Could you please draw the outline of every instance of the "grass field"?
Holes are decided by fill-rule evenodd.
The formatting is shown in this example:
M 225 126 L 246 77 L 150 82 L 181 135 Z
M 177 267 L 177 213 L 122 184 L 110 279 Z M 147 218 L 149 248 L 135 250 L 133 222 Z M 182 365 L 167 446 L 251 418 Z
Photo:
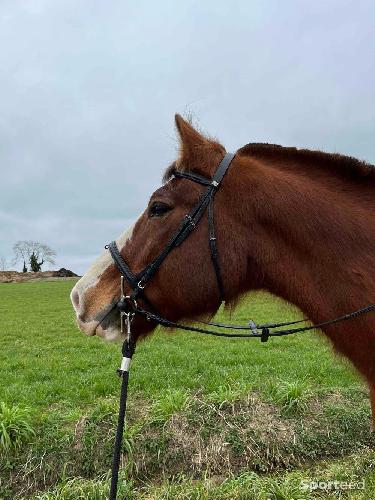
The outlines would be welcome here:
M 121 497 L 139 499 L 250 499 L 375 498 L 375 456 L 367 389 L 348 363 L 335 356 L 326 340 L 316 333 L 307 333 L 268 341 L 220 339 L 179 332 L 159 332 L 138 345 L 131 372 L 127 430 L 125 434 Z M 72 281 L 0 284 L 0 479 L 0 498 L 69 499 L 106 499 L 120 383 L 115 373 L 120 361 L 120 346 L 85 337 L 77 331 L 69 300 Z M 247 298 L 237 309 L 235 316 L 241 322 L 253 317 L 258 322 L 298 318 L 298 313 L 277 299 L 263 293 Z M 341 484 L 340 493 L 316 489 L 312 491 L 301 488 L 301 481 L 344 481 L 357 487 L 349 491 Z

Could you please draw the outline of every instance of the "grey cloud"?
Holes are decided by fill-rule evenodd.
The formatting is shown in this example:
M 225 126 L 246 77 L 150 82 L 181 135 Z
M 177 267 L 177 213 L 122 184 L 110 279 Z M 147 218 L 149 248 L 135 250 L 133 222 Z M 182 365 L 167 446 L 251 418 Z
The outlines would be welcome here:
M 341 152 L 375 162 L 375 84 L 375 4 L 370 1 L 335 1 L 308 3 L 295 1 L 204 1 L 118 2 L 43 0 L 28 2 L 10 0 L 1 3 L 0 12 L 0 168 L 1 172 L 0 215 L 1 230 L 0 255 L 9 256 L 15 239 L 40 239 L 54 247 L 62 265 L 81 272 L 107 241 L 116 236 L 142 211 L 152 190 L 159 184 L 162 171 L 177 153 L 172 119 L 175 112 L 190 111 L 204 130 L 217 137 L 231 150 L 251 141 L 263 141 Z

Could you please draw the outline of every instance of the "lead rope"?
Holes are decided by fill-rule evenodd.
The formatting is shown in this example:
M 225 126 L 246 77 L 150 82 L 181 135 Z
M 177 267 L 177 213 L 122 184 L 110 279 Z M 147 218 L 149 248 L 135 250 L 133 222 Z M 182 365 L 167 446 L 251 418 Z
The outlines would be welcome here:
M 128 363 L 128 368 L 123 371 L 120 369 L 118 370 L 119 374 L 122 379 L 120 401 L 118 419 L 115 442 L 113 455 L 112 470 L 111 483 L 109 499 L 112 500 L 116 500 L 117 496 L 118 478 L 120 463 L 121 451 L 126 409 L 128 383 L 129 377 L 129 364 L 135 349 L 135 343 L 131 341 L 126 340 L 123 345 L 123 362 Z
M 121 332 L 123 334 L 126 326 L 126 335 L 127 335 L 122 347 L 122 360 L 121 365 L 117 372 L 122 379 L 118 418 L 115 441 L 113 455 L 109 500 L 116 500 L 118 487 L 118 479 L 120 463 L 126 409 L 128 384 L 129 378 L 129 371 L 132 357 L 135 351 L 136 344 L 131 335 L 131 326 L 134 316 L 134 312 L 121 310 L 120 317 Z M 124 281 L 122 276 L 121 279 L 121 297 L 120 302 L 125 303 L 127 298 L 124 294 Z

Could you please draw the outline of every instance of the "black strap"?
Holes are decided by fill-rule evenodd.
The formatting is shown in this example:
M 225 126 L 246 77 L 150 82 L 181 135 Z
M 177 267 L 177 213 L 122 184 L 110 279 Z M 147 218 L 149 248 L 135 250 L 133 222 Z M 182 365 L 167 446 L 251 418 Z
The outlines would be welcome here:
M 124 259 L 122 257 L 115 241 L 113 241 L 109 244 L 105 246 L 110 252 L 113 259 L 119 269 L 121 274 L 122 274 L 133 289 L 137 286 L 137 281 L 136 277 L 130 270 Z
M 213 197 L 211 197 L 209 202 L 208 209 L 208 214 L 209 236 L 209 242 L 211 257 L 211 259 L 214 269 L 220 294 L 221 300 L 225 298 L 224 291 L 223 281 L 222 279 L 217 247 L 216 240 L 214 217 Z
M 198 203 L 189 214 L 186 215 L 185 218 L 186 223 L 183 230 L 181 230 L 175 242 L 175 246 L 180 246 L 196 227 L 203 215 L 210 201 L 214 188 L 210 185 L 200 199 Z
M 219 165 L 214 175 L 212 180 L 212 184 L 214 184 L 216 188 L 217 187 L 219 186 L 231 163 L 235 156 L 235 153 L 227 153 Z
M 119 269 L 122 276 L 124 276 L 133 291 L 132 298 L 135 298 L 134 290 L 138 290 L 136 295 L 141 297 L 143 301 L 150 309 L 153 313 L 157 314 L 157 310 L 145 294 L 142 288 L 139 287 L 139 284 L 142 278 L 142 274 L 134 275 L 121 255 L 119 250 L 115 241 L 113 241 L 105 247 L 109 250 L 113 259 L 115 263 Z
M 247 325 L 243 325 L 227 324 L 216 322 L 208 322 L 200 320 L 192 320 L 195 322 L 207 325 L 208 326 L 212 326 L 226 329 L 245 330 L 250 330 L 255 331 L 255 329 L 269 328 L 273 328 L 282 326 L 286 326 L 294 324 L 301 323 L 309 321 L 308 319 L 297 320 L 297 321 L 277 323 L 269 323 L 258 325 L 255 324 L 253 320 L 249 320 Z
M 361 315 L 375 311 L 375 303 L 370 305 L 350 313 L 338 317 L 332 320 L 325 321 L 320 323 L 304 327 L 281 330 L 277 330 L 271 331 L 272 326 L 261 325 L 259 326 L 253 323 L 246 326 L 242 326 L 217 324 L 221 328 L 229 328 L 235 330 L 247 330 L 253 333 L 227 333 L 195 327 L 190 325 L 186 325 L 170 321 L 158 315 L 153 314 L 138 307 L 136 312 L 145 317 L 156 322 L 163 326 L 180 329 L 188 331 L 222 337 L 245 338 L 260 338 L 263 342 L 267 341 L 269 337 L 276 336 L 283 336 L 306 331 L 317 329 L 355 318 Z M 257 333 L 258 328 L 262 330 L 262 333 Z M 293 324 L 293 321 L 288 324 Z
M 212 179 L 205 177 L 193 172 L 185 172 L 175 171 L 173 176 L 177 178 L 183 178 L 205 185 L 212 185 L 217 188 L 220 184 L 231 163 L 235 156 L 235 153 L 226 153 L 219 165 Z
M 195 228 L 207 207 L 208 207 L 209 242 L 211 258 L 217 280 L 221 300 L 224 300 L 224 288 L 221 273 L 216 241 L 214 218 L 213 200 L 217 189 L 220 185 L 222 180 L 235 156 L 233 153 L 227 153 L 220 163 L 211 181 L 196 174 L 188 173 L 182 173 L 176 172 L 177 176 L 207 185 L 209 183 L 209 187 L 201 198 L 200 203 L 196 208 L 195 214 L 190 213 L 188 217 L 190 217 L 190 224 L 179 237 L 176 246 L 181 244 Z
M 124 428 L 128 385 L 129 375 L 129 371 L 126 370 L 119 373 L 122 379 L 120 401 L 118 419 L 113 456 L 111 482 L 109 500 L 116 500 L 118 484 L 118 476 L 120 463 L 123 434 Z M 122 351 L 123 357 L 131 359 L 135 350 L 135 343 L 131 340 L 126 340 L 123 344 Z
M 212 180 L 195 173 L 191 173 L 185 172 L 175 171 L 173 175 L 176 178 L 182 178 L 187 179 L 200 184 L 208 186 L 212 183 Z

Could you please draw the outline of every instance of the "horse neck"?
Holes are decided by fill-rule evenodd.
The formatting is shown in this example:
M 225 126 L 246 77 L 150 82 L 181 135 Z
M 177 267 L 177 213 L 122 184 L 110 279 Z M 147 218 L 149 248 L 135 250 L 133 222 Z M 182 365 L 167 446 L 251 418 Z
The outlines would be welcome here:
M 245 172 L 247 191 L 252 196 L 244 196 L 248 208 L 242 212 L 252 226 L 247 236 L 249 253 L 246 260 L 251 263 L 248 268 L 247 283 L 253 288 L 255 278 L 257 288 L 264 288 L 296 305 L 315 323 L 367 305 L 375 296 L 373 279 L 374 269 L 370 251 L 375 235 L 372 200 L 372 212 L 361 199 L 358 185 L 350 185 L 349 181 L 326 174 L 317 175 L 315 180 L 303 167 L 296 164 L 283 169 L 269 163 L 248 160 Z

